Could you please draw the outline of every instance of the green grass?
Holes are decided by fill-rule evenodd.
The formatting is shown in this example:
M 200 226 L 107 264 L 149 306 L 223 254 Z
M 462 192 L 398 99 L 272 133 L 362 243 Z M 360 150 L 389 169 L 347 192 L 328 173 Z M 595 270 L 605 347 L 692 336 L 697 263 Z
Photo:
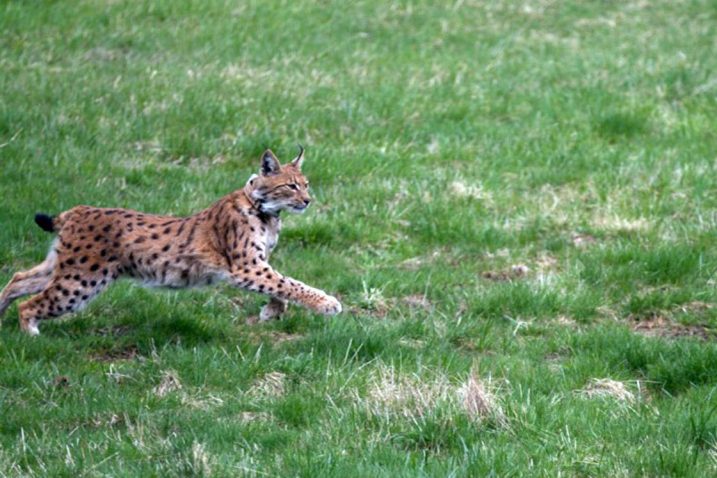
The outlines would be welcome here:
M 308 148 L 305 168 L 317 200 L 306 215 L 288 217 L 273 262 L 277 269 L 340 296 L 346 312 L 327 320 L 294 306 L 281 322 L 251 326 L 244 323 L 266 299 L 226 287 L 176 292 L 149 291 L 128 283 L 116 284 L 75 318 L 43 325 L 39 339 L 20 334 L 14 305 L 3 318 L 0 333 L 0 476 L 711 476 L 717 474 L 717 276 L 716 217 L 717 5 L 714 1 L 457 2 L 397 1 L 86 1 L 4 1 L 0 8 L 0 281 L 42 260 L 51 240 L 31 220 L 36 211 L 55 213 L 79 204 L 128 207 L 152 212 L 190 214 L 244 184 L 266 146 L 288 160 L 299 142 Z M 472 375 L 491 393 L 493 409 L 477 417 L 463 401 Z M 607 378 L 624 387 L 633 400 L 593 394 L 595 380 Z M 639 323 L 657 326 L 657 337 L 634 330 Z

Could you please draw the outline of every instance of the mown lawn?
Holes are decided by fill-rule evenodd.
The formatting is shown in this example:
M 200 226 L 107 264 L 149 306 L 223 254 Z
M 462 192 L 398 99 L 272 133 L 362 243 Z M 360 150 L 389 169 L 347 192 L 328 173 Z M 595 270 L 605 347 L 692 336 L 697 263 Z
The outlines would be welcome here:
M 57 1 L 0 2 L 0 282 L 43 259 L 51 238 L 32 223 L 35 211 L 55 213 L 83 203 L 182 215 L 197 211 L 245 183 L 265 147 L 290 160 L 299 142 L 307 148 L 305 168 L 317 200 L 304 216 L 288 216 L 273 262 L 277 269 L 340 296 L 346 312 L 329 320 L 294 306 L 281 322 L 247 326 L 266 299 L 225 287 L 175 292 L 147 290 L 130 283 L 118 283 L 75 318 L 43 325 L 40 338 L 27 338 L 18 330 L 16 305 L 3 316 L 0 331 L 0 476 L 405 476 L 712 476 L 717 474 L 717 246 L 717 3 L 710 1 L 303 1 Z

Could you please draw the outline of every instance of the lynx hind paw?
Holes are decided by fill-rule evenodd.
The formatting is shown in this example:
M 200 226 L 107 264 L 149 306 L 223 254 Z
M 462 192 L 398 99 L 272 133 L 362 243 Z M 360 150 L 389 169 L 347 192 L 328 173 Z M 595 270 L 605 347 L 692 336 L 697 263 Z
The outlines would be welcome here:
M 324 315 L 332 316 L 338 314 L 342 311 L 342 307 L 340 302 L 336 298 L 332 296 L 326 296 L 322 301 L 317 310 Z

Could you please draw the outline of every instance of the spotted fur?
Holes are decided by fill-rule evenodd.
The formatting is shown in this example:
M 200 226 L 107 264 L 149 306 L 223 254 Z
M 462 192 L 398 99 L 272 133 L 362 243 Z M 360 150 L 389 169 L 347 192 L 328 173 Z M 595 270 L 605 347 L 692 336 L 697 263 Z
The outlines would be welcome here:
M 0 295 L 0 315 L 17 298 L 30 294 L 38 294 L 19 305 L 20 327 L 31 335 L 38 335 L 38 322 L 79 310 L 111 283 L 121 277 L 133 278 L 151 286 L 178 288 L 207 285 L 224 280 L 240 288 L 270 296 L 270 302 L 261 309 L 260 320 L 276 318 L 285 311 L 287 302 L 296 303 L 326 315 L 333 315 L 342 311 L 338 300 L 322 291 L 276 272 L 268 262 L 270 254 L 276 245 L 281 227 L 280 212 L 303 212 L 311 201 L 307 181 L 301 171 L 303 149 L 294 160 L 282 166 L 269 149 L 262 155 L 260 174 L 251 177 L 245 187 L 226 196 L 205 210 L 185 218 L 147 214 L 131 210 L 77 206 L 53 218 L 41 214 L 35 217 L 39 226 L 58 234 L 44 262 L 29 270 L 16 273 Z

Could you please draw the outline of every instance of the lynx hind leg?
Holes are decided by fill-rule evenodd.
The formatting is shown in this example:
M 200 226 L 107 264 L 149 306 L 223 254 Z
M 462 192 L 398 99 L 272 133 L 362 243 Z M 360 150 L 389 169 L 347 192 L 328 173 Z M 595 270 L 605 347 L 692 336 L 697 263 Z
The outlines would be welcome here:
M 106 269 L 92 274 L 83 274 L 79 272 L 70 273 L 55 277 L 41 293 L 20 304 L 19 309 L 20 328 L 31 335 L 39 335 L 38 325 L 40 321 L 57 317 L 79 310 L 104 289 L 115 277 Z
M 283 300 L 279 299 L 275 297 L 271 297 L 269 303 L 263 306 L 260 313 L 259 318 L 260 322 L 268 321 L 272 319 L 277 319 L 286 311 L 287 307 L 287 302 Z
M 53 271 L 56 263 L 56 254 L 53 248 L 44 261 L 30 270 L 26 271 L 17 272 L 6 286 L 0 293 L 0 315 L 2 315 L 15 299 L 27 295 L 39 293 L 47 287 L 51 280 Z

